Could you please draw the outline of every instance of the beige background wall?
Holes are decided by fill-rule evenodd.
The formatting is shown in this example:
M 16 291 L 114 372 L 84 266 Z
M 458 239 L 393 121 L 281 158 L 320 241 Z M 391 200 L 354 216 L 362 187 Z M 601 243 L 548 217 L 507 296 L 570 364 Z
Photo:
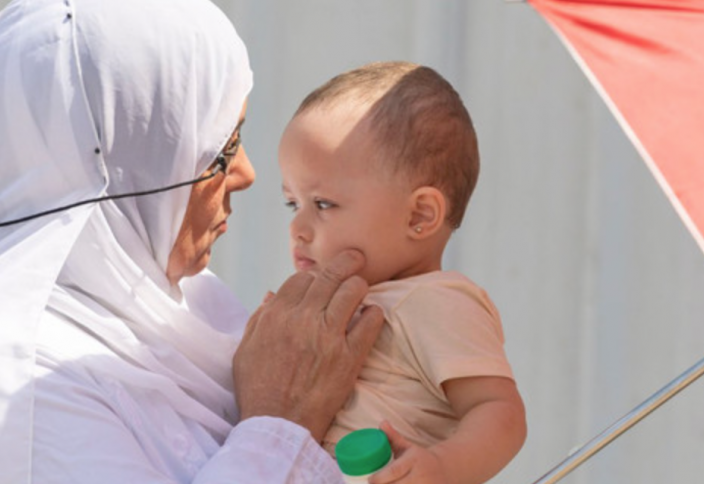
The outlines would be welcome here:
M 616 123 L 550 29 L 527 4 L 490 0 L 355 0 L 222 0 L 217 2 L 230 16 L 249 47 L 256 80 L 244 133 L 246 146 L 259 175 L 254 188 L 232 198 L 235 211 L 229 234 L 218 243 L 213 269 L 222 276 L 250 309 L 254 309 L 267 289 L 275 289 L 291 271 L 287 246 L 288 213 L 283 204 L 276 164 L 276 145 L 284 125 L 301 99 L 311 89 L 341 71 L 374 60 L 403 59 L 428 64 L 446 76 L 462 94 L 478 128 L 483 164 L 482 176 L 466 220 L 447 251 L 446 268 L 461 270 L 489 290 L 503 316 L 509 355 L 528 409 L 529 437 L 520 456 L 492 482 L 517 484 L 533 482 L 575 447 L 591 438 L 656 390 L 704 356 L 704 258 Z M 690 388 L 563 481 L 576 484 L 699 482 L 704 471 L 704 380 Z

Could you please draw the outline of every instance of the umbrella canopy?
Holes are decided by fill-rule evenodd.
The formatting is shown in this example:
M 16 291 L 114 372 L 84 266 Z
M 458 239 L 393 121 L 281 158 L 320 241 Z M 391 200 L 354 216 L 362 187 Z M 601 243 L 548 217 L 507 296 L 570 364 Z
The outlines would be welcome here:
M 527 0 L 555 30 L 605 101 L 645 161 L 702 250 L 704 250 L 704 0 Z
M 700 247 L 704 251 L 704 0 L 527 0 L 552 26 L 601 96 L 631 140 Z M 620 435 L 682 389 L 704 374 L 704 358 L 695 365 L 579 449 L 534 484 L 553 484 Z

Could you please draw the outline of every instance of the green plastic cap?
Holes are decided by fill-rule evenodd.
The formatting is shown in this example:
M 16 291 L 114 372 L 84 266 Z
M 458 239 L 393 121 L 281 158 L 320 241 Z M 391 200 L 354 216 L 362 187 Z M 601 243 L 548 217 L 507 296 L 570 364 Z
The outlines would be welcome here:
M 373 428 L 368 428 L 352 432 L 341 439 L 335 447 L 335 454 L 341 471 L 348 476 L 358 476 L 370 474 L 380 469 L 391 459 L 392 453 L 389 442 L 383 431 Z

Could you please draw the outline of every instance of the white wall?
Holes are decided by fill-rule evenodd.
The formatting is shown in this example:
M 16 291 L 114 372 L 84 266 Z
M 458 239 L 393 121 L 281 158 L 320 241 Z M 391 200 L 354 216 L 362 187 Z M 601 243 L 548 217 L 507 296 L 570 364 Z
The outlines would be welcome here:
M 303 95 L 334 74 L 372 60 L 404 59 L 429 64 L 447 77 L 463 95 L 478 128 L 484 168 L 466 222 L 454 238 L 446 259 L 448 268 L 459 269 L 487 288 L 503 314 L 509 354 L 528 408 L 529 437 L 521 454 L 494 482 L 500 483 L 531 483 L 564 458 L 569 450 L 591 438 L 703 356 L 704 258 L 638 156 L 555 35 L 528 5 L 491 0 L 359 0 L 352 2 L 321 0 L 222 0 L 222 4 L 248 44 L 256 77 L 245 134 L 247 147 L 260 177 L 251 191 L 234 197 L 234 223 L 226 239 L 219 242 L 214 267 L 252 309 L 267 289 L 275 289 L 291 271 L 287 250 L 287 213 L 283 205 L 276 166 L 276 144 L 283 127 Z M 699 482 L 703 471 L 704 423 L 701 412 L 704 380 L 690 388 L 564 480 L 568 483 L 626 483 Z
M 463 271 L 490 291 L 503 316 L 509 355 L 528 409 L 529 437 L 522 452 L 493 483 L 531 483 L 560 461 L 575 446 L 584 443 L 704 355 L 704 258 L 616 123 L 550 29 L 527 4 L 488 0 L 357 0 L 353 2 L 326 0 L 219 0 L 248 45 L 256 78 L 243 139 L 259 175 L 256 185 L 247 192 L 233 196 L 234 213 L 229 234 L 218 243 L 213 267 L 252 310 L 267 289 L 275 289 L 292 270 L 288 255 L 287 222 L 276 165 L 276 145 L 286 122 L 304 94 L 336 73 L 373 60 L 403 59 L 429 64 L 448 78 L 463 96 L 478 128 L 483 165 L 479 185 L 462 229 L 455 236 L 446 256 L 446 267 Z M 701 410 L 704 394 L 704 380 L 689 389 L 561 482 L 577 484 L 700 482 L 703 471 L 704 421 Z

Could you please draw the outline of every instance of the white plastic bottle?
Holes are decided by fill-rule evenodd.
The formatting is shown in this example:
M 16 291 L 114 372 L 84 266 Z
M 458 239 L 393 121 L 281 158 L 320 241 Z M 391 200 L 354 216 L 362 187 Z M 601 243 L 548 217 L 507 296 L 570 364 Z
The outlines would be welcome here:
M 392 461 L 392 451 L 386 435 L 380 429 L 368 428 L 352 432 L 341 439 L 335 447 L 335 455 L 346 484 L 366 484 L 370 476 L 387 465 Z

